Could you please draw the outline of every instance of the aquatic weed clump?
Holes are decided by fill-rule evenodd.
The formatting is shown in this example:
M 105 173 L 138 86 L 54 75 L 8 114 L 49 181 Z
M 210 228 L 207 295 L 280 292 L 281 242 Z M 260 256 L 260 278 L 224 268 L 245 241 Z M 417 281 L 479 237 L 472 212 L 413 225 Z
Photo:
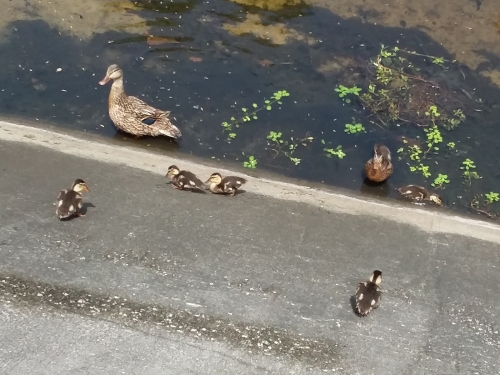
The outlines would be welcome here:
M 448 68 L 444 65 L 449 61 L 439 57 L 429 56 L 401 49 L 397 47 L 391 48 L 382 45 L 379 53 L 366 63 L 364 67 L 366 79 L 359 84 L 367 88 L 363 91 L 356 86 L 350 87 L 339 85 L 335 90 L 346 103 L 350 103 L 354 97 L 369 114 L 370 119 L 373 123 L 385 128 L 393 124 L 411 124 L 423 127 L 436 125 L 449 130 L 453 129 L 465 120 L 463 109 L 466 104 L 466 100 L 460 100 L 463 94 L 457 95 L 456 91 L 448 87 L 445 82 L 433 78 L 418 67 L 420 61 L 416 61 L 416 57 L 429 59 L 436 69 L 443 70 Z

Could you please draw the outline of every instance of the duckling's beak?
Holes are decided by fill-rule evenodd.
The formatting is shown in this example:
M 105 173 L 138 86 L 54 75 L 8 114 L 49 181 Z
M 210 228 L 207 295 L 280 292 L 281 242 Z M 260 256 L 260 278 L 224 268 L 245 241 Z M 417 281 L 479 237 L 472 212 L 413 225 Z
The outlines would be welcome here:
M 443 205 L 443 203 L 439 196 L 434 195 L 432 196 L 431 197 L 431 201 L 432 201 L 438 205 L 441 206 Z
M 211 182 L 211 179 L 209 179 L 203 183 L 205 184 L 205 185 Z
M 109 76 L 106 76 L 100 81 L 99 82 L 100 85 L 105 85 L 110 79 L 110 77 Z
M 87 192 L 90 192 L 90 190 L 87 185 L 85 185 L 83 190 Z

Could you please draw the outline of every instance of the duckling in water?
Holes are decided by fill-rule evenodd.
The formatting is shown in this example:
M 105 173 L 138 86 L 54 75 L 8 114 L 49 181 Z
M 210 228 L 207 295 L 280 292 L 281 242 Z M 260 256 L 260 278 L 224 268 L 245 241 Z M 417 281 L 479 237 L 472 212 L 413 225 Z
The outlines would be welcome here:
M 181 190 L 185 189 L 196 190 L 204 190 L 205 186 L 201 180 L 197 176 L 191 172 L 183 170 L 181 171 L 177 166 L 173 165 L 168 168 L 166 177 L 171 179 L 171 187 Z
M 360 316 L 365 316 L 369 313 L 374 309 L 378 308 L 380 304 L 382 293 L 379 286 L 382 280 L 382 272 L 378 270 L 375 270 L 368 281 L 359 283 L 356 292 L 356 308 Z
M 229 176 L 222 178 L 221 173 L 213 173 L 210 177 L 205 183 L 206 184 L 210 183 L 209 188 L 212 193 L 217 194 L 227 194 L 233 196 L 237 193 L 237 191 L 241 186 L 247 182 L 247 180 L 243 178 L 235 176 Z
M 420 203 L 426 201 L 430 201 L 440 206 L 443 205 L 442 200 L 438 194 L 429 192 L 426 188 L 416 185 L 407 185 L 397 189 L 398 193 L 407 198 Z
M 393 166 L 391 160 L 391 152 L 385 145 L 381 144 L 374 144 L 374 157 L 369 160 L 365 165 L 365 172 L 366 176 L 370 181 L 377 182 L 381 182 L 387 179 L 393 172 Z
M 71 189 L 67 189 L 60 191 L 55 203 L 56 207 L 56 215 L 61 219 L 69 218 L 74 215 L 78 216 L 86 216 L 78 211 L 82 208 L 82 191 L 89 192 L 90 190 L 82 179 L 77 179 L 74 183 Z

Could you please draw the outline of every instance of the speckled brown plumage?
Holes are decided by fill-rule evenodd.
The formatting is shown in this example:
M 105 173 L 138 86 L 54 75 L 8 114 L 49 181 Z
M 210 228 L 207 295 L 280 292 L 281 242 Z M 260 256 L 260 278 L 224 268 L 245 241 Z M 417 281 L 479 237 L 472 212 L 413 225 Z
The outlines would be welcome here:
M 125 93 L 123 81 L 123 72 L 115 63 L 108 68 L 105 78 L 99 82 L 102 85 L 106 84 L 110 79 L 113 81 L 110 92 L 108 103 L 109 116 L 117 128 L 125 132 L 138 136 L 158 136 L 163 135 L 174 138 L 181 138 L 181 132 L 176 126 L 172 124 L 169 118 L 170 111 L 165 111 L 157 109 L 151 106 L 134 96 L 129 96 Z M 143 121 L 153 122 L 148 125 Z
M 191 172 L 184 170 L 179 170 L 178 166 L 173 165 L 168 168 L 166 176 L 171 179 L 171 186 L 180 190 L 187 189 L 196 189 L 203 190 L 205 189 L 205 185 L 196 175 Z
M 359 283 L 356 292 L 356 308 L 359 315 L 364 316 L 370 313 L 374 309 L 378 308 L 380 305 L 382 294 L 379 286 L 382 280 L 382 272 L 378 270 L 375 270 L 369 280 L 369 281 Z
M 237 193 L 237 191 L 240 187 L 248 181 L 242 177 L 232 176 L 228 176 L 223 178 L 219 173 L 213 173 L 210 177 L 205 183 L 209 183 L 210 181 L 209 189 L 212 193 L 217 194 L 227 194 L 233 196 Z
M 370 181 L 377 182 L 381 182 L 387 179 L 393 172 L 393 168 L 391 160 L 391 154 L 389 149 L 385 145 L 379 144 L 374 144 L 374 155 L 365 165 L 365 172 L 366 176 Z
M 61 219 L 69 218 L 74 215 L 81 216 L 85 216 L 78 211 L 82 208 L 83 202 L 82 191 L 90 191 L 82 179 L 77 179 L 74 183 L 71 189 L 67 189 L 60 191 L 55 203 L 56 207 L 56 215 Z
M 398 193 L 407 198 L 416 202 L 420 202 L 431 201 L 438 205 L 443 205 L 442 200 L 438 194 L 429 192 L 426 188 L 416 185 L 406 185 L 397 189 Z

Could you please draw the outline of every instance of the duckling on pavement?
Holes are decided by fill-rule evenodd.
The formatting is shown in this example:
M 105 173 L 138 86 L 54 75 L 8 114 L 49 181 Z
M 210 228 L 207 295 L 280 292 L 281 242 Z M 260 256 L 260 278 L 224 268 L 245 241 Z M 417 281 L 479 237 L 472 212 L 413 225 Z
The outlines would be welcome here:
M 381 144 L 374 144 L 374 155 L 365 165 L 365 172 L 366 176 L 370 181 L 377 182 L 381 182 L 387 179 L 393 172 L 393 166 L 391 160 L 391 152 L 385 145 Z
M 227 176 L 223 178 L 220 173 L 213 173 L 210 177 L 205 183 L 206 184 L 210 183 L 209 188 L 210 191 L 215 194 L 225 194 L 233 196 L 237 193 L 237 191 L 241 186 L 247 182 L 247 180 L 243 178 L 235 176 Z
M 359 315 L 364 316 L 368 314 L 374 309 L 378 308 L 380 304 L 382 293 L 380 289 L 380 284 L 382 280 L 382 272 L 378 270 L 375 270 L 368 281 L 359 283 L 356 292 L 356 308 Z
M 415 185 L 409 184 L 411 185 L 406 185 L 401 187 L 397 189 L 398 193 L 407 198 L 413 201 L 421 203 L 425 203 L 425 201 L 429 201 L 441 206 L 443 205 L 442 199 L 438 194 L 429 192 L 427 189 L 421 186 Z
M 179 170 L 178 166 L 172 165 L 168 169 L 166 177 L 171 179 L 171 183 L 170 185 L 174 188 L 181 190 L 185 189 L 196 190 L 205 190 L 205 185 L 196 175 L 191 172 L 183 170 Z
M 106 76 L 98 84 L 105 85 L 109 80 L 113 80 L 109 96 L 108 105 L 109 116 L 117 128 L 121 130 L 137 137 L 146 136 L 157 136 L 164 135 L 175 139 L 181 137 L 181 132 L 169 119 L 170 111 L 165 111 L 154 108 L 138 98 L 133 96 L 129 96 L 125 93 L 123 79 L 123 71 L 118 65 L 114 64 L 107 68 Z M 145 120 L 152 123 L 148 125 Z
M 83 197 L 82 199 L 82 192 L 89 192 L 90 190 L 86 184 L 82 179 L 77 179 L 74 183 L 71 188 L 60 191 L 55 204 L 56 206 L 56 215 L 61 219 L 69 218 L 74 215 L 79 216 L 86 216 L 78 211 L 82 208 Z

